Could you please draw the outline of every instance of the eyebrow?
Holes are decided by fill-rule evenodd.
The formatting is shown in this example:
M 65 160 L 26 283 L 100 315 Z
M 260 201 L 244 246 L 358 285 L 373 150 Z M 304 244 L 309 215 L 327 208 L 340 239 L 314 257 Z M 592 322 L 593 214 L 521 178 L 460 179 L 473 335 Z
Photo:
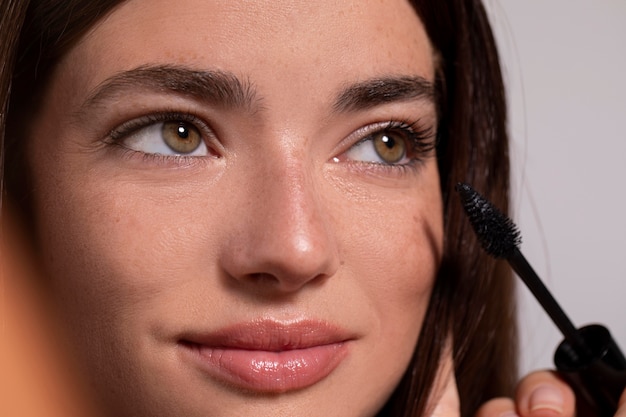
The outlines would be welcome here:
M 154 66 L 146 65 L 130 70 L 118 73 L 107 79 L 95 88 L 84 103 L 82 108 L 97 106 L 106 102 L 122 99 L 131 90 L 144 90 L 180 94 L 228 108 L 238 108 L 253 112 L 259 109 L 260 103 L 255 89 L 251 82 L 239 78 L 230 72 L 215 70 L 197 70 L 181 66 L 161 65 Z
M 182 66 L 168 65 L 146 65 L 118 73 L 99 84 L 84 102 L 79 113 L 83 113 L 88 108 L 103 105 L 110 101 L 122 100 L 130 90 L 142 90 L 180 94 L 230 109 L 241 109 L 253 113 L 261 109 L 261 100 L 253 84 L 248 80 L 243 80 L 230 72 L 218 70 L 198 70 Z M 334 98 L 333 111 L 344 113 L 364 110 L 392 102 L 424 99 L 435 102 L 435 85 L 422 76 L 389 76 L 370 79 L 346 86 Z
M 348 86 L 342 90 L 335 100 L 334 110 L 338 112 L 347 112 L 364 110 L 387 103 L 420 99 L 424 99 L 435 102 L 435 88 L 433 82 L 429 81 L 425 78 L 420 76 L 400 76 L 398 77 L 387 77 L 371 79 Z

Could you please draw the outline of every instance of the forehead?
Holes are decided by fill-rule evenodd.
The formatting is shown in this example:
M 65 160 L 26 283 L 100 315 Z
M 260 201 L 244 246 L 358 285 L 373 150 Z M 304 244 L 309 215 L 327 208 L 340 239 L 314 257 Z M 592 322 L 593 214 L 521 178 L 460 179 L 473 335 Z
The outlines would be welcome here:
M 363 78 L 385 74 L 418 74 L 430 79 L 433 73 L 432 49 L 421 22 L 410 4 L 403 0 L 368 1 L 360 0 L 333 0 L 303 1 L 283 0 L 261 1 L 232 1 L 178 0 L 175 4 L 167 0 L 130 0 L 121 4 L 92 30 L 69 55 L 73 66 L 78 58 L 86 65 L 72 70 L 83 72 L 82 81 L 92 86 L 113 73 L 146 64 L 169 62 L 200 68 L 224 69 L 246 76 L 257 73 L 270 72 L 284 83 L 293 77 L 294 81 L 318 83 L 329 79 L 340 80 L 357 76 Z

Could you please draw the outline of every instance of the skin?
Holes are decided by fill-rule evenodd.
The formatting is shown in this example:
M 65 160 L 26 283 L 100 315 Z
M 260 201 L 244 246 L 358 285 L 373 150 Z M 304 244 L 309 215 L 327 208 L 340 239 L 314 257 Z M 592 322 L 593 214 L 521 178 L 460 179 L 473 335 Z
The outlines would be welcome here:
M 439 178 L 434 152 L 410 152 L 407 164 L 391 165 L 364 157 L 356 143 L 387 122 L 418 121 L 422 130 L 436 126 L 435 102 L 428 97 L 414 97 L 353 109 L 337 110 L 336 96 L 349 85 L 383 77 L 419 77 L 432 83 L 434 74 L 433 51 L 419 19 L 407 2 L 318 1 L 314 2 L 267 1 L 223 2 L 180 0 L 174 13 L 168 0 L 130 0 L 114 10 L 59 61 L 28 131 L 28 154 L 32 174 L 37 233 L 47 273 L 70 330 L 76 357 L 88 365 L 91 385 L 110 415 L 181 416 L 372 416 L 382 406 L 404 372 L 414 348 L 441 256 L 443 235 Z M 350 335 L 347 355 L 330 375 L 304 389 L 281 392 L 248 392 L 207 374 L 181 353 L 180 334 L 211 331 L 237 323 L 261 319 L 287 323 L 305 319 L 320 320 L 342 328 Z M 147 89 L 131 82 L 104 94 L 102 88 L 114 75 L 148 65 L 164 65 L 232 73 L 255 91 L 253 99 L 244 106 L 233 106 L 197 95 Z M 145 149 L 118 132 L 122 125 L 167 110 L 193 115 L 208 147 L 207 156 L 182 157 L 146 156 Z M 448 357 L 433 398 L 456 393 Z
M 576 400 L 570 387 L 560 378 L 556 372 L 544 371 L 537 371 L 525 376 L 519 383 L 514 398 L 496 398 L 484 404 L 478 411 L 475 417 L 567 417 L 582 416 L 576 412 Z M 624 391 L 619 401 L 618 408 L 614 417 L 626 417 L 626 391 Z

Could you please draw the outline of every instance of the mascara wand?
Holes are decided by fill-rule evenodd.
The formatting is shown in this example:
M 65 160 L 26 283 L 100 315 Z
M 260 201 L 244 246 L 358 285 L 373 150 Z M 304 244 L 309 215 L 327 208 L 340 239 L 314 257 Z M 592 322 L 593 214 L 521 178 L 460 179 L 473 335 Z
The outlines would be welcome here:
M 521 242 L 520 232 L 512 221 L 467 184 L 458 183 L 456 189 L 461 198 L 464 209 L 480 243 L 487 253 L 498 259 L 506 259 L 562 333 L 565 339 L 557 349 L 554 360 L 557 368 L 574 389 L 583 406 L 602 417 L 612 417 L 617 409 L 619 398 L 626 385 L 626 359 L 606 328 L 600 325 L 589 325 L 580 329 L 576 328 L 527 261 L 519 249 Z

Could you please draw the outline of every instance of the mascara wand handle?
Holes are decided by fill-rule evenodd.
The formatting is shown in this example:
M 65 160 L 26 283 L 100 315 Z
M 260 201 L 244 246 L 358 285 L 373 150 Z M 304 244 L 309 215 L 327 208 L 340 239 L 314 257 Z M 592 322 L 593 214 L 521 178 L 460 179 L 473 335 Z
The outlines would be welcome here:
M 525 284 L 548 315 L 559 329 L 565 338 L 570 344 L 573 349 L 573 353 L 580 355 L 583 359 L 591 356 L 591 352 L 587 346 L 586 342 L 580 335 L 576 328 L 542 281 L 520 251 L 515 247 L 510 255 L 506 258 L 513 269 Z
M 581 360 L 580 356 L 572 352 L 574 347 L 565 339 L 558 347 L 554 356 L 554 362 L 561 375 L 566 379 L 575 392 L 579 403 L 579 409 L 590 411 L 599 417 L 613 417 L 617 409 L 620 397 L 626 388 L 626 359 L 613 339 L 608 329 L 601 325 L 594 324 L 580 328 L 578 332 L 592 352 L 591 360 Z

